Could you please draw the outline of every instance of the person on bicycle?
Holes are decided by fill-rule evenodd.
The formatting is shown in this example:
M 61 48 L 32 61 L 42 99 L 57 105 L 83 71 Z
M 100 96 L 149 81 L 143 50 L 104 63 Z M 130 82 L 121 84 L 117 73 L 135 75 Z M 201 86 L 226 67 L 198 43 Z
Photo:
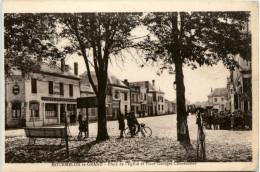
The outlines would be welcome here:
M 135 134 L 136 133 L 140 131 L 140 125 L 136 118 L 134 114 L 134 112 L 130 112 L 127 116 L 127 124 L 130 130 L 131 136 L 132 138 Z M 138 127 L 138 131 L 136 131 L 136 126 Z

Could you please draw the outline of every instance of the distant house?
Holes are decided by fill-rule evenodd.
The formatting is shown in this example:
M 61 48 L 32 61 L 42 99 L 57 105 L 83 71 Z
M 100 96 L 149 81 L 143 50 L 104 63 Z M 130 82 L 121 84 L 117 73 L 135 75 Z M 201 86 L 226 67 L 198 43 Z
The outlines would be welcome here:
M 130 112 L 130 90 L 129 86 L 112 74 L 108 73 L 107 89 L 106 96 L 106 107 L 107 117 L 109 118 L 116 119 L 119 113 L 121 113 L 125 115 Z M 87 72 L 85 72 L 81 75 L 80 76 L 81 80 L 80 85 L 81 90 L 80 92 L 81 97 L 91 97 L 96 96 L 90 83 L 87 74 Z M 97 117 L 97 108 L 89 108 L 89 115 L 90 119 L 96 119 Z M 91 75 L 94 83 L 97 87 L 97 79 L 95 73 L 96 72 L 91 72 Z M 85 111 L 81 110 L 82 114 L 84 115 Z
M 165 114 L 165 102 L 164 97 L 165 93 L 155 87 L 155 79 L 154 81 L 153 79 L 152 84 L 148 81 L 130 82 L 132 84 L 138 85 L 140 88 L 140 96 L 141 112 L 145 114 L 145 116 L 147 116 L 160 115 Z
M 165 114 L 175 114 L 176 112 L 176 103 L 172 102 L 174 101 L 170 101 L 166 99 L 165 100 Z
M 137 117 L 141 117 L 142 114 L 141 113 L 140 95 L 140 86 L 136 85 L 137 84 L 128 83 L 128 82 L 125 78 L 124 83 L 129 86 L 130 90 L 130 100 L 131 112 L 134 112 L 134 115 Z
M 218 109 L 220 111 L 224 111 L 226 108 L 227 99 L 228 89 L 226 88 L 216 88 L 215 90 L 211 92 L 208 96 L 208 105 L 206 106 L 213 106 L 214 109 Z

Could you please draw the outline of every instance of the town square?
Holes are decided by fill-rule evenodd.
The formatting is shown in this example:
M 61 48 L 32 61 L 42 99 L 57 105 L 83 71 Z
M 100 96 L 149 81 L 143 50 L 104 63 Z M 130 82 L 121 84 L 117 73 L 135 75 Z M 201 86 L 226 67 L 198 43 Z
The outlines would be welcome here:
M 258 127 L 256 119 L 258 120 L 255 94 L 258 89 L 254 86 L 257 80 L 255 70 L 257 55 L 252 53 L 254 36 L 253 25 L 257 17 L 249 10 L 220 11 L 176 10 L 161 12 L 153 11 L 115 12 L 42 12 L 36 13 L 12 12 L 7 10 L 3 15 L 4 21 L 3 32 L 4 42 L 3 107 L 2 111 L 4 147 L 4 162 L 9 165 L 20 163 L 27 165 L 39 163 L 49 164 L 53 167 L 68 166 L 92 167 L 103 166 L 117 167 L 122 166 L 135 167 L 144 165 L 160 167 L 183 166 L 212 163 L 254 163 L 251 168 L 255 168 L 257 143 L 255 134 Z M 250 7 L 258 4 L 251 3 Z

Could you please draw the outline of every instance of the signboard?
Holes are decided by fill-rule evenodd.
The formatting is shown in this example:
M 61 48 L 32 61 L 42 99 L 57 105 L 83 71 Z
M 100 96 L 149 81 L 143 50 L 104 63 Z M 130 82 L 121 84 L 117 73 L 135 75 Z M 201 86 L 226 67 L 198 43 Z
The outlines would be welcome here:
M 19 94 L 20 90 L 19 86 L 17 84 L 13 86 L 13 94 L 15 94 L 15 95 Z
M 77 98 L 77 108 L 91 108 L 96 107 L 98 106 L 98 102 L 96 97 L 84 97 L 80 98 Z
M 62 98 L 48 97 L 43 97 L 40 99 L 48 101 L 58 101 L 71 102 L 76 102 L 76 99 Z

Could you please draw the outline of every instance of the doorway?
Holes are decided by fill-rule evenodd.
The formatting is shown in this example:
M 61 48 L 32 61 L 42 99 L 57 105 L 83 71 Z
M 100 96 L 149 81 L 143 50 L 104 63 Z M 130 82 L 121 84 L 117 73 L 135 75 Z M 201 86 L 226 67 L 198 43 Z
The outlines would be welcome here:
M 60 104 L 60 123 L 65 123 L 65 112 L 66 112 L 65 108 L 65 104 Z

